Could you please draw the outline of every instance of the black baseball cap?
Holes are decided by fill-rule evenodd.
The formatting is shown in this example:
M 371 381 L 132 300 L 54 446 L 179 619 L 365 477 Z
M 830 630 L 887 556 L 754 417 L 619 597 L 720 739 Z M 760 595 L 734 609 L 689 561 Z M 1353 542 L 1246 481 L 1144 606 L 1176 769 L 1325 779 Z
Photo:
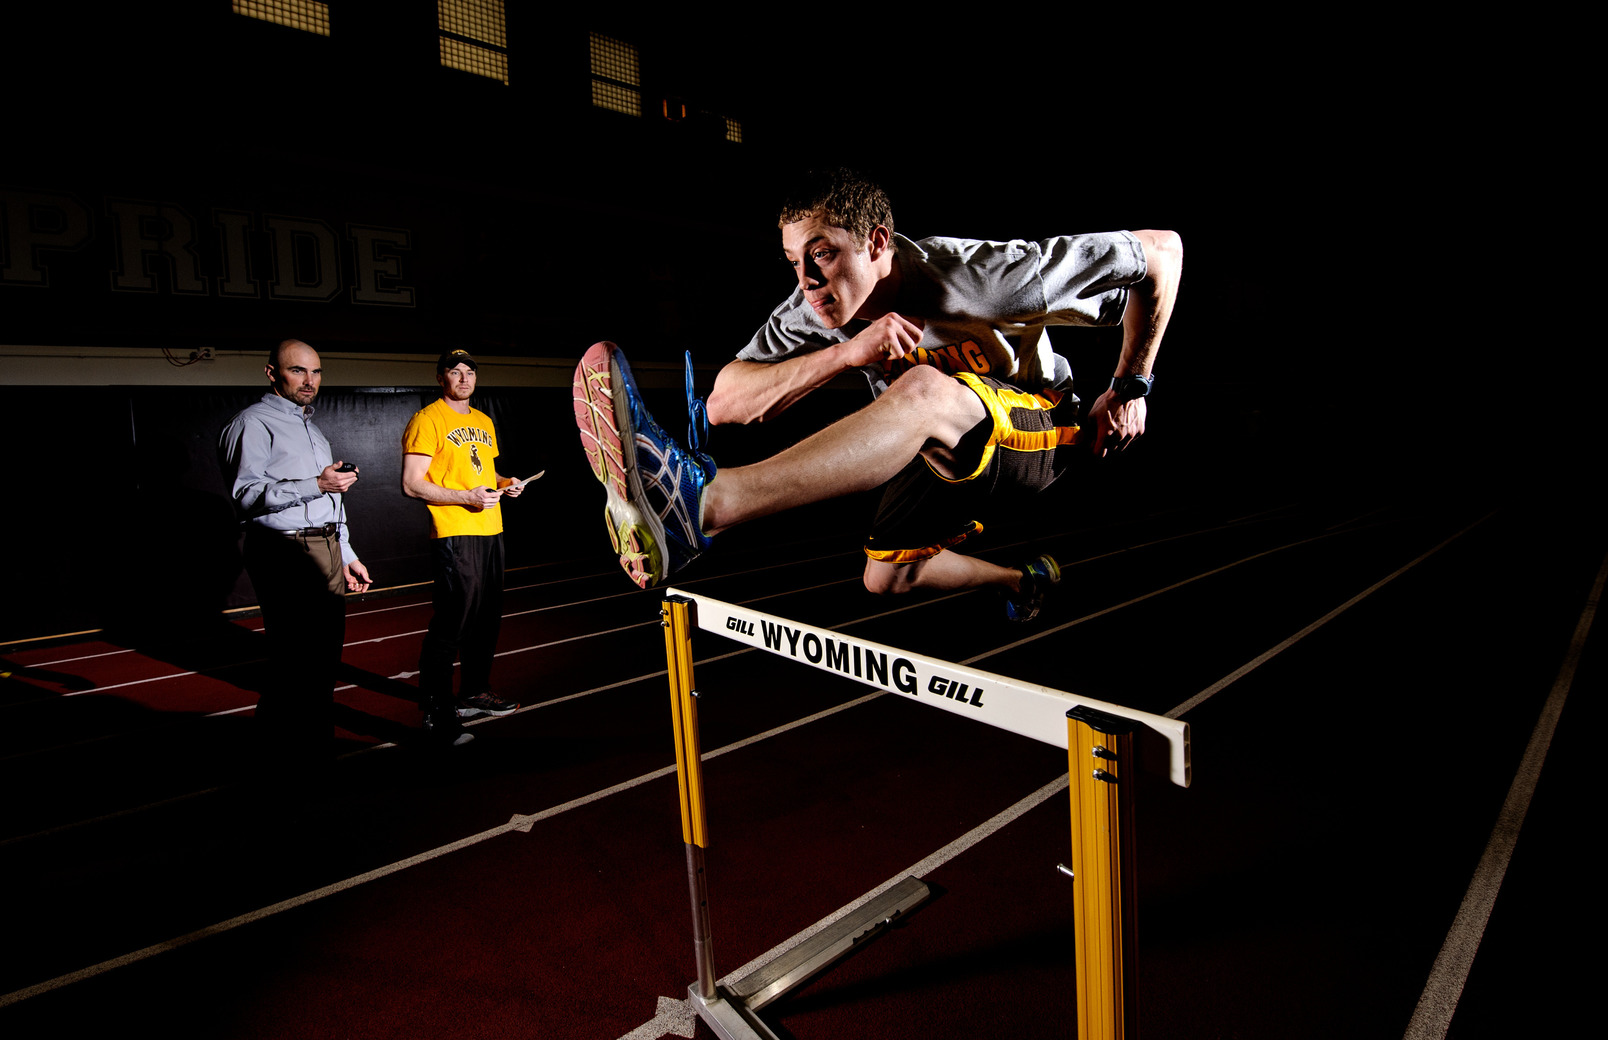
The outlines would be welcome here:
M 465 349 L 453 349 L 443 353 L 438 359 L 436 367 L 439 374 L 460 364 L 466 364 L 473 370 L 477 370 L 477 364 L 475 360 Z

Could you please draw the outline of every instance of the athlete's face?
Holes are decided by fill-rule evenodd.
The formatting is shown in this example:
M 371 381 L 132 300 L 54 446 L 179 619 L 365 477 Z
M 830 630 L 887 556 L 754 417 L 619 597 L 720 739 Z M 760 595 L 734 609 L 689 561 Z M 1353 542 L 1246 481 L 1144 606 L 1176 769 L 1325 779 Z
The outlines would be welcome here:
M 322 376 L 321 364 L 318 354 L 305 343 L 296 342 L 279 350 L 278 365 L 266 365 L 266 371 L 275 393 L 304 407 L 312 404 L 318 393 Z
M 446 396 L 449 400 L 462 402 L 470 399 L 474 392 L 476 380 L 476 370 L 464 363 L 460 363 L 452 368 L 444 370 L 438 377 Z
M 881 316 L 867 307 L 885 273 L 880 263 L 889 247 L 889 232 L 881 226 L 874 229 L 867 240 L 858 240 L 846 229 L 827 223 L 819 213 L 782 226 L 782 239 L 785 257 L 794 270 L 800 288 L 822 323 L 829 328 L 839 328 L 855 317 L 870 319 Z

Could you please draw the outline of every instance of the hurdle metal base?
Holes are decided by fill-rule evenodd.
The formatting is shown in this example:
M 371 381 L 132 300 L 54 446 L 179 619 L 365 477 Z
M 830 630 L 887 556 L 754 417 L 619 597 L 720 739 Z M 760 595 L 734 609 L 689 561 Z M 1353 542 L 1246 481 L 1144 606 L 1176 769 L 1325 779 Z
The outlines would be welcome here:
M 703 999 L 695 982 L 688 993 L 701 1018 L 724 1040 L 775 1040 L 775 1036 L 757 1016 L 758 1010 L 792 991 L 930 898 L 931 888 L 912 875 L 831 925 L 759 967 L 729 987 L 718 987 L 714 998 Z
M 697 983 L 693 983 L 688 990 L 689 1001 L 700 1017 L 722 1040 L 780 1040 L 759 1018 L 757 1014 L 741 1003 L 731 999 L 724 987 L 718 988 L 714 998 L 705 999 L 701 994 Z

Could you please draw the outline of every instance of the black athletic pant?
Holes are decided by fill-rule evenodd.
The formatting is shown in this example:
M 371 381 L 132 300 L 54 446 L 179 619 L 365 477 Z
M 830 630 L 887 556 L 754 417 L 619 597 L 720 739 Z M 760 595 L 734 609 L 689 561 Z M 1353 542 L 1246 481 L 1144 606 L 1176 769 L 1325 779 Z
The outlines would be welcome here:
M 503 538 L 498 536 L 460 536 L 438 539 L 431 544 L 434 570 L 433 615 L 420 657 L 420 705 L 428 714 L 444 714 L 453 710 L 453 663 L 461 660 L 460 695 L 466 699 L 491 689 L 490 672 L 500 628 L 504 569 Z

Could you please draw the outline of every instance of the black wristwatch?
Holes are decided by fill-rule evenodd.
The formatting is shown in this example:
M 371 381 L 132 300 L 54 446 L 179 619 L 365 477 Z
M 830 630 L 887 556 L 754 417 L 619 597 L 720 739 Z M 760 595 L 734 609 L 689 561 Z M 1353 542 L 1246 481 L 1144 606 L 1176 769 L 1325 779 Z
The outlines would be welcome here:
M 1131 375 L 1112 378 L 1111 388 L 1115 393 L 1118 400 L 1124 402 L 1147 396 L 1152 389 L 1154 377 L 1149 375 Z

